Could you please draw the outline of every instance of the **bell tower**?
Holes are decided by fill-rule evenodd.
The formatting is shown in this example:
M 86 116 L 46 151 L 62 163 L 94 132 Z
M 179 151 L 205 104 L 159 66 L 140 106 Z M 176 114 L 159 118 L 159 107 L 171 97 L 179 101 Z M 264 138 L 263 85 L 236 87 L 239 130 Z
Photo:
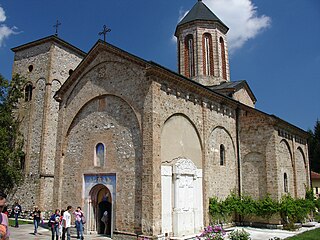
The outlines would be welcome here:
M 230 82 L 230 77 L 227 42 L 226 35 L 229 29 L 201 0 L 198 0 L 197 2 L 184 18 L 179 22 L 176 28 L 175 35 L 177 37 L 178 53 L 178 69 L 179 73 L 203 85 L 208 86 L 218 85 L 223 82 Z

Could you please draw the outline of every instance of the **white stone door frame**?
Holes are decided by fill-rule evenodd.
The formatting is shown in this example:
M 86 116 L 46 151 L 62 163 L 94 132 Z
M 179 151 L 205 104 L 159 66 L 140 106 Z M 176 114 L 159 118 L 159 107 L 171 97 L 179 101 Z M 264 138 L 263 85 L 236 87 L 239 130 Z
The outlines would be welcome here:
M 198 169 L 190 159 L 182 158 L 177 158 L 172 161 L 170 165 L 163 165 L 161 168 L 162 203 L 162 234 L 170 234 L 176 237 L 180 237 L 199 233 L 203 228 L 203 208 L 202 169 Z

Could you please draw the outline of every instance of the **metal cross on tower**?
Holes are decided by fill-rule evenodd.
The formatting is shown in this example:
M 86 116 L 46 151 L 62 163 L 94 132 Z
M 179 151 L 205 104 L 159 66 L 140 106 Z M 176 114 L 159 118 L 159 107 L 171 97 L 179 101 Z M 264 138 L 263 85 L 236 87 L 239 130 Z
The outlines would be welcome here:
M 57 20 L 56 24 L 52 26 L 56 28 L 55 35 L 56 36 L 58 36 L 58 28 L 60 24 L 61 26 L 61 23 Z
M 100 34 L 98 35 L 104 35 L 104 42 L 106 42 L 106 34 L 112 30 L 108 28 L 107 28 L 105 24 L 103 27 L 103 31 L 98 33 Z

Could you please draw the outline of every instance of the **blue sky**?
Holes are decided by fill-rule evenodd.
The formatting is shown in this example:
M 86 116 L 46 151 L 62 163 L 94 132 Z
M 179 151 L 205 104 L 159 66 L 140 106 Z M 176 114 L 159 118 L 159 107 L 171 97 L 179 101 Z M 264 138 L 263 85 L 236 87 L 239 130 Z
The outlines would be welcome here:
M 260 110 L 277 116 L 305 130 L 313 129 L 317 119 L 320 119 L 320 0 L 204 0 L 203 1 L 230 29 L 228 33 L 228 41 L 231 75 L 231 80 L 246 80 L 249 84 L 257 99 L 256 107 Z M 163 0 L 159 1 L 145 0 L 97 0 L 93 1 L 81 0 L 58 0 L 52 1 L 30 0 L 22 4 L 17 0 L 0 0 L 0 73 L 6 78 L 10 80 L 13 60 L 13 54 L 11 48 L 54 34 L 56 30 L 52 27 L 58 19 L 61 23 L 59 30 L 59 37 L 86 52 L 90 50 L 99 38 L 99 34 L 104 24 L 112 30 L 107 36 L 107 41 L 112 44 L 146 60 L 152 60 L 174 71 L 177 70 L 176 42 L 172 38 L 178 21 L 195 4 L 197 0 Z

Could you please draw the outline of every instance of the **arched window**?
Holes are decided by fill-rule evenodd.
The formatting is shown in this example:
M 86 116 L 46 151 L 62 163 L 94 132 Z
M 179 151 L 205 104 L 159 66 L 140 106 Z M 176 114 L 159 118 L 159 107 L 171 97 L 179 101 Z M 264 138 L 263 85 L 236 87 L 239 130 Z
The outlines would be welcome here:
M 203 71 L 204 75 L 211 76 L 215 75 L 214 74 L 214 67 L 213 58 L 212 39 L 211 34 L 207 33 L 206 32 L 203 36 Z
M 284 192 L 287 193 L 288 193 L 288 180 L 287 173 L 284 173 Z
M 194 48 L 193 37 L 192 35 L 188 35 L 185 40 L 185 67 L 186 71 L 185 72 L 187 77 L 193 77 L 194 75 L 195 70 L 194 69 Z
M 31 85 L 30 83 L 26 85 L 25 90 L 25 100 L 26 102 L 31 101 L 32 97 L 32 92 L 33 88 L 32 83 Z
M 28 67 L 28 71 L 31 72 L 33 71 L 33 65 L 29 65 Z
M 104 166 L 105 162 L 105 149 L 104 144 L 100 143 L 99 142 L 96 146 L 95 153 L 95 164 L 96 166 L 100 166 L 100 167 Z
M 225 47 L 223 38 L 221 36 L 219 40 L 220 44 L 221 55 L 222 67 L 222 77 L 223 79 L 227 79 L 226 61 L 225 51 Z
M 225 148 L 223 144 L 221 144 L 220 147 L 220 164 L 221 166 L 225 165 Z

